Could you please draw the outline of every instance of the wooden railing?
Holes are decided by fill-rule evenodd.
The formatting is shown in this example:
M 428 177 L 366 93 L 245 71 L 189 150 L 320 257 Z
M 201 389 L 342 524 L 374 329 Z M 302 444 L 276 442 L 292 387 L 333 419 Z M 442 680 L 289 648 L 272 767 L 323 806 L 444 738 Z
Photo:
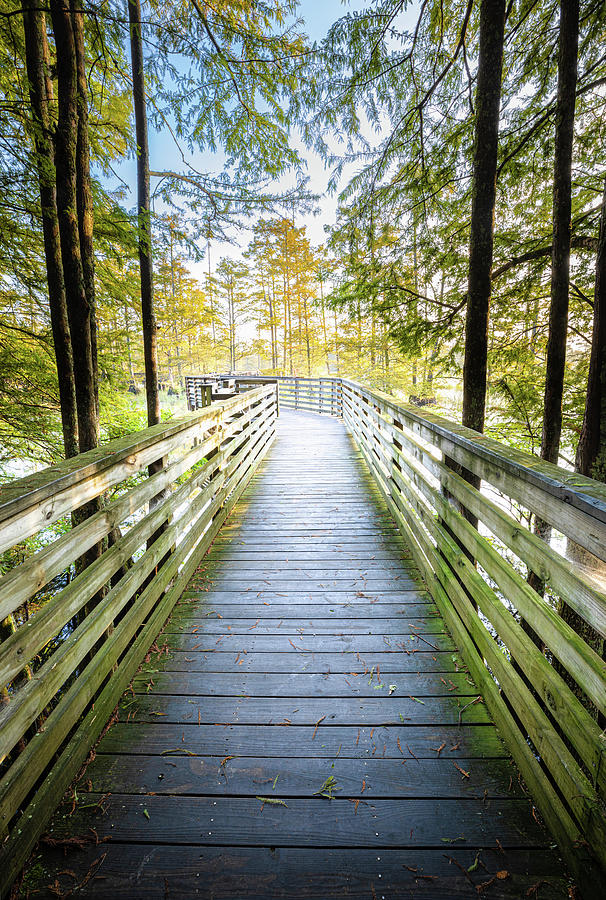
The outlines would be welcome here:
M 105 498 L 99 511 L 35 553 L 0 579 L 0 616 L 4 637 L 0 645 L 0 685 L 3 689 L 0 711 L 0 895 L 11 884 L 68 786 L 77 774 L 202 557 L 273 441 L 277 408 L 276 385 L 264 385 L 176 421 L 151 427 L 4 487 L 0 496 L 0 552 L 6 552 L 97 498 Z M 63 574 L 65 584 L 36 608 L 36 594 Z M 75 566 L 76 560 L 101 541 L 100 554 L 86 569 Z M 162 469 L 148 478 L 147 466 L 163 459 Z
M 342 415 L 341 394 L 341 380 L 337 378 L 304 378 L 287 376 L 278 380 L 280 402 L 284 407 L 338 416 Z
M 575 875 L 598 891 L 606 865 L 606 739 L 601 726 L 606 712 L 606 663 L 600 654 L 576 632 L 557 611 L 563 601 L 603 638 L 606 634 L 606 578 L 606 486 L 544 462 L 435 415 L 402 404 L 394 398 L 343 379 L 343 416 L 368 464 L 483 697 L 522 774 L 531 795 Z M 597 574 L 536 537 L 514 510 L 538 515 L 572 543 L 599 565 Z M 527 573 L 534 572 L 549 588 L 546 600 L 527 583 Z M 453 463 L 483 479 L 479 491 L 453 469 Z
M 222 381 L 233 380 L 237 390 L 245 390 L 260 384 L 274 383 L 278 384 L 279 401 L 284 407 L 309 411 L 341 417 L 342 412 L 341 391 L 342 379 L 334 377 L 311 378 L 295 376 L 250 376 L 227 374 L 215 376 Z M 194 397 L 197 384 L 203 385 L 205 378 L 213 376 L 185 376 L 188 387 L 188 396 Z M 198 403 L 202 405 L 202 398 Z

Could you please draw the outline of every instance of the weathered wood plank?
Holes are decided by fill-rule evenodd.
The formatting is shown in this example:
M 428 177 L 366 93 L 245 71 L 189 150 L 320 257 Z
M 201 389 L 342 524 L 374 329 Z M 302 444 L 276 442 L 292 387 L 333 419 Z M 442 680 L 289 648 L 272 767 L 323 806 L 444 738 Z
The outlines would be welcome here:
M 238 757 L 225 761 L 220 757 L 180 757 L 109 755 L 100 752 L 87 770 L 87 777 L 96 793 L 207 795 L 255 797 L 268 791 L 274 797 L 312 797 L 326 779 L 327 763 L 326 759 L 296 758 L 265 759 L 254 757 Z M 509 759 L 479 759 L 450 754 L 447 758 L 423 759 L 402 765 L 402 760 L 372 757 L 363 761 L 340 756 L 330 771 L 341 789 L 334 794 L 342 799 L 350 797 L 364 799 L 381 798 L 473 797 L 478 799 L 523 797 L 524 793 L 517 779 L 517 772 Z M 462 776 L 457 766 L 470 774 L 468 778 Z
M 180 723 L 213 724 L 219 721 L 231 724 L 252 725 L 314 726 L 322 717 L 324 725 L 399 725 L 403 724 L 432 725 L 438 720 L 446 725 L 490 723 L 484 704 L 480 702 L 468 705 L 468 699 L 450 696 L 413 698 L 394 691 L 388 698 L 377 696 L 363 699 L 339 698 L 338 705 L 319 698 L 204 697 L 195 699 L 174 695 L 156 696 L 144 693 L 125 698 L 121 706 L 130 721 L 170 724 Z
M 389 675 L 389 684 L 393 683 L 392 675 L 398 673 L 436 673 L 446 679 L 461 666 L 458 656 L 449 651 L 418 651 L 413 654 L 375 652 L 357 655 L 356 651 L 299 653 L 247 650 L 245 654 L 241 649 L 221 650 L 223 642 L 213 649 L 190 651 L 171 651 L 160 656 L 152 653 L 150 662 L 142 667 L 142 672 L 230 673 L 233 679 L 245 673 L 271 673 L 344 674 L 351 683 L 351 670 L 366 673 L 367 679 L 373 665 L 379 671 L 383 683 Z
M 504 744 L 492 725 L 445 725 L 440 723 L 423 726 L 410 725 L 388 726 L 344 726 L 320 724 L 314 737 L 315 726 L 255 726 L 219 724 L 210 726 L 187 723 L 172 724 L 163 722 L 117 722 L 99 744 L 99 752 L 133 755 L 194 754 L 205 756 L 243 755 L 279 758 L 284 757 L 317 757 L 332 759 L 338 757 L 364 759 L 373 756 L 406 760 L 415 764 L 415 758 L 436 758 L 436 748 L 445 743 L 444 754 L 450 755 L 455 752 L 464 757 L 509 757 Z M 330 705 L 327 701 L 326 712 L 330 713 Z
M 438 617 L 437 608 L 432 603 L 412 602 L 403 606 L 401 602 L 390 603 L 378 602 L 374 605 L 359 598 L 348 601 L 339 603 L 327 601 L 323 604 L 272 602 L 265 601 L 253 603 L 226 601 L 228 602 L 200 603 L 199 607 L 182 605 L 175 610 L 165 630 L 169 632 L 174 628 L 181 629 L 187 626 L 191 630 L 197 627 L 203 631 L 202 625 L 213 615 L 220 613 L 224 619 L 245 619 L 253 623 L 260 614 L 266 624 L 273 620 L 288 620 L 305 625 L 313 618 L 328 618 L 338 622 L 340 616 L 347 616 L 348 620 L 372 618 L 374 623 L 381 622 L 381 628 L 387 626 L 397 614 L 402 614 L 406 622 L 425 621 L 430 617 Z M 411 597 L 417 598 L 418 593 L 411 593 Z M 377 625 L 374 630 L 379 631 Z
M 475 863 L 476 851 L 457 845 L 435 849 L 394 850 L 334 849 L 257 848 L 170 846 L 146 842 L 138 844 L 118 844 L 111 842 L 102 847 L 90 846 L 77 853 L 78 869 L 84 874 L 78 884 L 78 896 L 100 900 L 167 900 L 188 900 L 203 893 L 218 900 L 232 900 L 245 897 L 249 900 L 323 900 L 342 896 L 355 900 L 372 900 L 373 895 L 398 900 L 469 900 L 476 892 L 473 885 L 490 884 L 486 895 L 493 900 L 519 900 L 540 883 L 537 896 L 542 900 L 565 900 L 569 895 L 562 878 L 557 874 L 559 862 L 553 851 L 544 846 L 540 851 L 507 848 L 502 854 L 496 847 L 486 848 L 481 857 L 483 865 L 466 878 L 459 867 L 467 869 Z M 73 889 L 74 880 L 65 870 L 74 867 L 73 853 L 67 860 L 62 850 L 45 850 L 43 885 L 58 885 L 65 892 Z M 496 872 L 508 871 L 507 879 L 497 879 Z
M 211 618 L 194 634 L 170 633 L 165 636 L 169 647 L 178 647 L 183 650 L 196 649 L 206 640 L 208 646 L 213 647 L 221 637 L 224 650 L 234 646 L 248 647 L 252 650 L 297 651 L 307 652 L 352 649 L 361 653 L 377 650 L 405 653 L 409 650 L 422 647 L 437 650 L 455 650 L 454 643 L 450 635 L 442 634 L 444 627 L 440 619 L 436 619 L 436 624 L 434 628 L 429 625 L 419 625 L 407 628 L 405 622 L 390 630 L 390 638 L 372 631 L 370 626 L 364 631 L 364 619 L 347 623 L 340 622 L 324 625 L 308 622 L 295 629 L 292 624 L 281 627 L 275 619 L 255 625 L 255 619 L 218 619 Z
M 406 609 L 410 603 L 423 602 L 431 603 L 431 595 L 424 589 L 409 589 L 374 592 L 367 588 L 360 592 L 353 590 L 330 591 L 324 590 L 313 592 L 303 590 L 277 591 L 265 586 L 254 592 L 250 587 L 242 591 L 226 590 L 205 588 L 202 583 L 198 589 L 188 588 L 176 608 L 183 607 L 195 600 L 201 600 L 211 608 L 220 603 L 230 604 L 243 603 L 258 603 L 260 610 L 268 608 L 264 604 L 284 603 L 287 599 L 289 605 L 308 604 L 345 604 L 351 609 L 358 603 L 372 603 L 375 610 L 379 610 L 385 604 L 401 603 Z
M 477 696 L 478 690 L 463 673 L 452 673 L 445 678 L 446 686 L 441 682 L 438 674 L 419 672 L 391 672 L 388 679 L 377 682 L 376 671 L 371 682 L 368 674 L 270 674 L 244 673 L 236 683 L 232 676 L 219 673 L 210 673 L 201 678 L 193 673 L 186 673 L 176 681 L 168 672 L 159 672 L 151 678 L 150 693 L 172 693 L 190 696 L 243 696 L 252 695 L 270 697 L 288 696 L 293 697 L 315 696 L 319 697 L 376 696 L 379 689 L 389 696 L 389 683 L 396 683 L 401 694 L 408 696 L 442 696 L 450 693 L 460 696 Z M 136 677 L 136 686 L 150 684 L 150 676 L 146 673 Z M 383 688 L 378 688 L 377 684 L 383 684 Z
M 103 800 L 102 809 L 90 813 L 88 804 L 101 801 L 103 795 L 93 793 L 85 796 L 83 815 L 78 809 L 64 820 L 56 816 L 50 834 L 56 838 L 94 826 L 100 838 L 113 836 L 117 824 L 124 840 L 139 842 L 144 840 L 167 844 L 184 844 L 270 846 L 283 843 L 278 834 L 286 835 L 287 846 L 406 848 L 462 844 L 473 848 L 495 846 L 498 838 L 503 847 L 549 846 L 549 838 L 530 817 L 530 801 L 518 799 L 492 799 L 488 807 L 479 799 L 456 798 L 392 800 L 379 798 L 362 802 L 355 808 L 349 800 L 289 799 L 286 806 L 273 806 L 255 798 L 235 797 L 225 798 L 148 796 L 144 798 L 113 794 Z M 402 829 L 403 815 L 409 827 Z

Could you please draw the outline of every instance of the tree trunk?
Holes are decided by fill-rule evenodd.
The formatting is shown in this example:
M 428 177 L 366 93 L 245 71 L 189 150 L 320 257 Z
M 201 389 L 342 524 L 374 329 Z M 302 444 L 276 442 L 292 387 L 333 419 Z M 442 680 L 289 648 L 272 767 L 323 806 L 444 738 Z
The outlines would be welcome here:
M 307 298 L 303 298 L 303 303 L 304 321 L 305 333 L 306 353 L 307 367 L 307 373 L 308 377 L 311 377 L 311 353 L 310 338 L 308 316 Z
M 338 324 L 337 311 L 335 306 L 334 311 L 334 342 L 335 352 L 336 374 L 338 375 L 340 370 L 339 355 L 338 330 Z
M 542 438 L 540 454 L 542 458 L 557 465 L 560 446 L 569 303 L 569 268 L 571 233 L 571 178 L 576 88 L 579 17 L 579 0 L 560 0 L 560 13 L 558 67 L 558 89 L 556 113 L 552 221 L 553 226 L 551 288 Z M 551 529 L 548 523 L 537 517 L 534 524 L 534 532 L 546 541 L 550 539 Z M 536 573 L 531 572 L 528 581 L 535 591 L 543 595 L 544 583 Z
M 51 323 L 55 353 L 65 457 L 70 458 L 78 453 L 78 427 L 72 350 L 63 274 L 56 193 L 54 149 L 50 127 L 49 109 L 52 98 L 52 85 L 49 74 L 50 65 L 46 32 L 45 14 L 42 10 L 32 7 L 23 11 L 26 62 L 32 111 L 32 128 L 39 185 Z
M 576 455 L 575 467 L 577 472 L 606 483 L 606 184 L 605 180 L 596 262 L 593 329 L 584 418 Z M 562 617 L 602 658 L 606 658 L 606 640 L 569 606 L 561 600 L 560 611 Z M 575 562 L 595 564 L 595 558 L 587 559 L 587 553 L 578 544 L 568 541 L 568 556 Z M 603 727 L 604 721 L 586 699 L 586 703 Z M 566 673 L 562 673 L 569 683 Z
M 479 59 L 474 143 L 473 190 L 471 221 L 463 383 L 463 424 L 481 433 L 484 428 L 487 376 L 488 325 L 491 291 L 498 138 L 505 13 L 505 0 L 482 0 L 480 18 Z
M 151 242 L 151 218 L 149 152 L 145 94 L 141 14 L 140 0 L 128 0 L 133 89 L 133 98 L 137 147 L 137 173 L 138 247 L 140 274 L 143 340 L 148 426 L 160 423 L 160 405 L 158 381 L 157 327 L 154 309 L 152 247 Z M 150 466 L 150 475 L 155 470 Z
M 94 269 L 93 226 L 93 205 L 90 175 L 90 152 L 87 78 L 84 39 L 84 16 L 82 0 L 71 0 L 71 11 L 76 55 L 78 126 L 76 150 L 76 163 L 78 224 L 85 292 L 89 309 L 90 322 L 91 370 L 95 407 L 95 420 L 90 423 L 88 442 L 92 447 L 98 444 L 99 413 L 97 333 Z
M 51 0 L 51 10 L 57 57 L 58 113 L 56 144 L 57 203 L 67 310 L 73 350 L 75 388 L 80 453 L 93 448 L 98 445 L 98 420 L 96 398 L 96 361 L 93 356 L 92 327 L 92 309 L 86 287 L 79 230 L 78 178 L 77 163 L 79 102 L 76 45 L 70 8 L 61 0 Z
M 125 302 L 123 306 L 123 311 L 125 326 L 125 332 L 127 351 L 128 366 L 130 379 L 135 393 L 138 393 L 138 390 L 133 366 L 131 346 L 129 330 L 129 325 L 128 312 L 126 304 Z
M 593 311 L 593 330 L 585 409 L 582 428 L 576 454 L 576 470 L 580 473 L 606 483 L 606 182 L 605 180 L 596 264 L 594 306 Z
M 571 227 L 571 177 L 577 71 L 578 32 L 579 26 L 579 0 L 560 0 L 559 52 L 558 57 L 558 89 L 556 113 L 552 220 L 553 224 L 551 290 L 541 457 L 557 465 L 560 443 L 569 300 L 569 270 Z

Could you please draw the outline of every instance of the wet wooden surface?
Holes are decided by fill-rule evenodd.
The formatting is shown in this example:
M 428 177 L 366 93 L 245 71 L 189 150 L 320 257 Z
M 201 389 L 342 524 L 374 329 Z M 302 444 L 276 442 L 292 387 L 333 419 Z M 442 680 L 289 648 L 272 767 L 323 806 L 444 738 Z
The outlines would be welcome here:
M 105 898 L 351 898 L 458 897 L 568 897 L 563 871 L 548 834 L 539 825 L 505 748 L 395 528 L 361 458 L 340 420 L 284 411 L 275 446 L 208 554 L 121 705 L 118 719 L 106 733 L 76 790 L 55 816 L 47 840 L 34 857 L 22 891 L 36 897 L 69 895 Z

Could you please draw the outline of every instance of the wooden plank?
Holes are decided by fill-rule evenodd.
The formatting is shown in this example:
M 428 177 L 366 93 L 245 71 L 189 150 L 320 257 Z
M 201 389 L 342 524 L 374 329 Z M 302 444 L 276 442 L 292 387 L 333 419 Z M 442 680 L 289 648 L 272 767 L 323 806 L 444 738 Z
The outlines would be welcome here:
M 191 587 L 199 589 L 201 585 L 213 590 L 242 591 L 262 591 L 268 587 L 276 591 L 300 591 L 302 587 L 308 594 L 315 592 L 340 591 L 347 592 L 360 590 L 368 593 L 390 591 L 398 587 L 404 590 L 411 590 L 415 583 L 414 577 L 407 573 L 391 578 L 373 578 L 360 575 L 355 578 L 332 578 L 329 570 L 325 570 L 323 576 L 305 579 L 288 577 L 280 578 L 249 578 L 241 579 L 229 577 L 227 573 L 211 581 L 196 578 Z
M 205 559 L 210 568 L 229 563 L 231 569 L 235 565 L 252 569 L 262 567 L 275 562 L 281 566 L 288 562 L 296 565 L 307 564 L 311 561 L 323 564 L 327 562 L 348 567 L 365 567 L 363 560 L 391 563 L 398 566 L 410 559 L 408 555 L 404 555 L 396 550 L 377 549 L 361 558 L 362 544 L 357 552 L 343 550 L 340 546 L 333 549 L 304 550 L 296 547 L 278 550 L 258 550 L 230 548 L 220 550 L 215 548 Z
M 99 743 L 99 752 L 131 755 L 194 754 L 204 756 L 258 756 L 269 758 L 317 757 L 326 759 L 345 758 L 363 759 L 372 757 L 400 759 L 415 764 L 415 758 L 436 758 L 436 748 L 445 743 L 443 753 L 449 757 L 455 752 L 462 757 L 502 758 L 510 756 L 492 725 L 445 725 L 441 723 L 424 726 L 328 726 L 321 722 L 314 739 L 315 726 L 264 726 L 228 725 L 166 724 L 161 721 L 148 724 L 135 722 L 117 722 Z
M 96 793 L 207 795 L 212 796 L 255 796 L 268 792 L 274 797 L 312 797 L 326 779 L 327 763 L 325 759 L 299 758 L 266 759 L 253 757 L 238 757 L 225 761 L 220 757 L 180 757 L 109 755 L 100 752 L 87 769 L 87 777 Z M 514 798 L 523 797 L 524 793 L 517 779 L 517 773 L 510 760 L 466 758 L 452 754 L 447 758 L 414 760 L 403 765 L 401 760 L 372 757 L 363 761 L 340 757 L 331 771 L 340 789 L 336 794 L 341 798 L 418 798 L 437 797 Z M 470 774 L 468 778 L 462 776 L 457 766 Z
M 347 638 L 370 637 L 376 642 L 398 649 L 422 642 L 415 635 L 432 635 L 431 645 L 435 649 L 444 649 L 445 646 L 455 647 L 449 635 L 445 635 L 443 622 L 440 617 L 414 618 L 409 615 L 387 619 L 386 624 L 389 637 L 376 626 L 375 619 L 364 618 L 314 619 L 304 619 L 300 617 L 296 619 L 279 620 L 262 618 L 263 610 L 258 610 L 257 619 L 231 618 L 228 610 L 219 616 L 214 609 L 195 634 L 183 637 L 184 642 L 195 643 L 205 636 L 223 635 L 228 636 L 248 635 L 254 637 L 260 635 L 293 636 L 299 644 L 309 638 L 327 636 Z M 437 636 L 443 637 L 447 644 L 441 644 Z
M 173 626 L 180 628 L 187 624 L 191 630 L 205 622 L 214 614 L 219 613 L 225 618 L 236 619 L 250 619 L 252 624 L 261 613 L 265 623 L 271 620 L 293 620 L 297 622 L 306 623 L 315 617 L 329 618 L 338 621 L 340 617 L 346 615 L 348 619 L 364 619 L 372 616 L 374 623 L 381 621 L 381 628 L 398 614 L 406 617 L 406 621 L 423 620 L 439 615 L 434 603 L 411 602 L 403 606 L 401 602 L 378 602 L 374 604 L 358 599 L 339 603 L 304 603 L 294 604 L 282 602 L 260 602 L 252 603 L 228 601 L 187 606 L 182 605 L 175 609 L 165 630 L 171 632 Z M 411 592 L 411 596 L 416 598 L 419 594 Z
M 335 704 L 316 698 L 207 697 L 195 699 L 174 695 L 155 696 L 146 692 L 137 695 L 135 700 L 131 697 L 125 698 L 120 707 L 125 711 L 121 718 L 129 717 L 128 722 L 161 722 L 166 725 L 175 723 L 212 724 L 216 722 L 245 725 L 304 725 L 313 726 L 322 718 L 324 725 L 391 725 L 412 724 L 431 725 L 438 721 L 447 725 L 491 723 L 482 702 L 468 704 L 468 698 L 448 696 L 414 698 L 394 692 L 386 698 L 377 696 L 363 699 L 342 698 Z
M 259 610 L 278 604 L 284 604 L 286 597 L 290 606 L 295 606 L 309 604 L 327 606 L 341 604 L 352 610 L 356 604 L 372 603 L 375 610 L 380 610 L 383 605 L 389 606 L 402 604 L 405 615 L 408 608 L 415 605 L 418 600 L 424 604 L 430 601 L 430 595 L 424 590 L 407 589 L 376 592 L 366 589 L 360 592 L 353 590 L 311 592 L 307 590 L 281 591 L 269 589 L 266 585 L 253 593 L 250 587 L 245 590 L 197 589 L 187 588 L 176 609 L 185 609 L 188 604 L 193 605 L 193 610 L 207 608 L 212 609 L 219 604 L 226 604 L 231 608 L 241 603 L 246 604 L 254 603 L 258 605 Z
M 460 869 L 474 865 L 477 851 L 458 845 L 430 849 L 366 850 L 282 848 L 216 847 L 169 846 L 146 842 L 142 843 L 117 844 L 113 841 L 100 847 L 89 846 L 66 858 L 62 850 L 44 851 L 45 876 L 40 884 L 57 885 L 64 893 L 73 889 L 74 880 L 65 870 L 77 867 L 81 877 L 78 883 L 78 896 L 100 900 L 131 900 L 134 896 L 153 900 L 189 900 L 202 892 L 215 900 L 232 900 L 245 897 L 249 900 L 320 900 L 342 896 L 355 900 L 372 900 L 373 896 L 393 900 L 468 900 L 476 893 L 474 885 L 491 884 L 486 891 L 490 900 L 517 900 L 529 896 L 537 884 L 538 900 L 563 900 L 568 894 L 565 879 L 559 874 L 559 863 L 553 850 L 544 846 L 539 854 L 533 849 L 506 848 L 502 853 L 494 847 L 487 847 L 481 855 L 482 865 L 467 878 Z M 497 879 L 496 872 L 508 871 L 507 879 Z
M 351 683 L 351 671 L 366 673 L 367 679 L 373 665 L 383 680 L 389 675 L 389 683 L 393 684 L 392 674 L 397 673 L 437 673 L 447 679 L 451 673 L 461 670 L 461 661 L 450 651 L 419 651 L 409 654 L 373 651 L 366 654 L 359 654 L 354 651 L 301 653 L 250 651 L 244 653 L 241 649 L 221 650 L 223 642 L 211 650 L 182 651 L 174 650 L 158 655 L 152 653 L 150 661 L 141 668 L 144 673 L 164 672 L 215 673 L 230 673 L 232 678 L 239 677 L 244 673 L 275 673 L 344 674 Z
M 195 844 L 202 841 L 207 845 L 275 846 L 281 844 L 280 834 L 287 836 L 285 842 L 287 846 L 359 847 L 393 848 L 439 846 L 445 842 L 476 847 L 495 846 L 497 838 L 503 847 L 548 846 L 550 840 L 529 815 L 529 800 L 513 799 L 492 799 L 488 810 L 481 799 L 464 798 L 431 800 L 410 799 L 406 800 L 376 799 L 360 803 L 356 810 L 349 800 L 289 799 L 286 807 L 267 805 L 255 798 L 235 797 L 225 798 L 148 796 L 144 798 L 113 794 L 102 801 L 103 809 L 91 814 L 86 811 L 88 804 L 99 802 L 103 794 L 86 794 L 84 816 L 78 810 L 64 820 L 56 818 L 50 834 L 56 838 L 86 829 L 90 822 L 101 839 L 112 836 L 114 827 L 118 822 L 123 840 L 139 842 L 147 840 L 167 844 Z M 408 830 L 402 830 L 402 813 L 410 825 Z
M 407 654 L 416 655 L 416 651 L 422 647 L 425 654 L 430 650 L 434 655 L 439 652 L 454 653 L 456 649 L 450 635 L 430 634 L 428 639 L 403 636 L 392 636 L 348 634 L 336 635 L 321 635 L 290 633 L 281 633 L 277 626 L 263 634 L 248 634 L 244 632 L 220 632 L 193 635 L 167 634 L 164 643 L 169 651 L 176 650 L 186 653 L 219 650 L 226 652 L 253 652 L 296 653 L 310 657 L 315 652 L 333 653 L 337 656 L 343 653 L 367 655 L 377 653 L 391 653 L 395 659 L 403 659 Z
M 473 697 L 477 696 L 478 690 L 461 672 L 448 675 L 445 686 L 435 673 L 411 672 L 390 672 L 389 682 L 376 680 L 376 674 L 371 682 L 368 674 L 279 674 L 244 674 L 236 683 L 230 675 L 209 673 L 202 678 L 196 677 L 195 673 L 185 673 L 176 683 L 169 673 L 160 672 L 151 679 L 150 694 L 171 693 L 189 696 L 244 696 L 251 695 L 271 697 L 289 696 L 294 697 L 316 696 L 321 697 L 364 696 L 376 696 L 378 689 L 389 695 L 389 683 L 396 683 L 400 693 L 407 696 L 440 696 L 450 694 Z M 145 674 L 137 677 L 135 682 L 137 686 L 150 684 L 150 676 Z M 385 687 L 377 688 L 382 682 Z

